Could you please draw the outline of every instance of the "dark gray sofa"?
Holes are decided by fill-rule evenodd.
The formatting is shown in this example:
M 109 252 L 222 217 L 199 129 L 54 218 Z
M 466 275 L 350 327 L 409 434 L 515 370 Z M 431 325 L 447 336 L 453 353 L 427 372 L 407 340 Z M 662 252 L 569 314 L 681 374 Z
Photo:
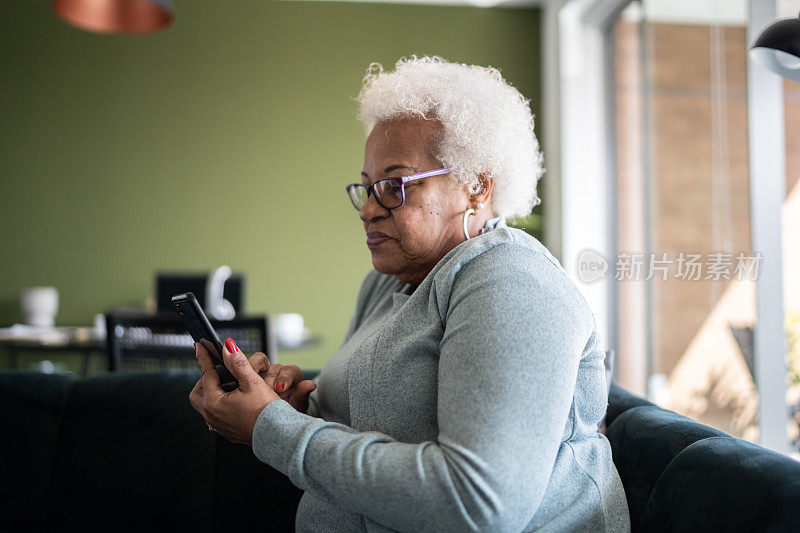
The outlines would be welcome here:
M 188 393 L 198 377 L 196 371 L 153 374 L 113 373 L 80 381 L 70 376 L 0 370 L 0 531 L 209 531 L 290 531 L 300 493 L 284 476 L 256 460 L 247 446 L 231 444 L 210 431 L 188 404 Z M 628 499 L 634 531 L 800 531 L 800 463 L 659 408 L 614 386 L 607 415 L 607 432 Z M 228 509 L 245 509 L 234 522 Z

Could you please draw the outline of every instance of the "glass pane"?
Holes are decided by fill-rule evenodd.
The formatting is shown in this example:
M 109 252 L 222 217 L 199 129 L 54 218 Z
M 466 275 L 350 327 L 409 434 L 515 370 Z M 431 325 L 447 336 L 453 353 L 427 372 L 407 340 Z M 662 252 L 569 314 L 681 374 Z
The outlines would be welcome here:
M 618 347 L 630 388 L 645 390 L 652 401 L 737 436 L 757 440 L 757 395 L 752 372 L 752 329 L 755 314 L 754 271 L 757 261 L 750 250 L 746 85 L 746 30 L 743 20 L 714 20 L 714 9 L 706 9 L 704 16 L 675 17 L 673 11 L 649 10 L 647 1 L 638 12 L 636 6 L 625 12 L 615 27 L 618 155 L 618 232 L 617 237 Z M 631 362 L 642 352 L 639 363 Z
M 785 98 L 786 154 L 786 197 L 782 212 L 782 219 L 784 290 L 783 295 L 787 336 L 787 402 L 790 414 L 789 435 L 796 453 L 800 452 L 800 279 L 794 274 L 800 271 L 800 82 L 786 80 L 784 86 Z
M 617 188 L 617 249 L 621 251 L 642 251 L 646 249 L 645 186 L 643 171 L 643 133 L 642 100 L 643 84 L 641 35 L 642 31 L 641 12 L 638 2 L 633 2 L 621 15 L 613 29 L 615 76 L 615 97 L 617 148 L 616 164 Z M 621 280 L 616 283 L 618 321 L 615 373 L 617 381 L 629 390 L 641 395 L 646 394 L 648 352 L 647 333 L 647 301 L 645 284 L 638 281 Z

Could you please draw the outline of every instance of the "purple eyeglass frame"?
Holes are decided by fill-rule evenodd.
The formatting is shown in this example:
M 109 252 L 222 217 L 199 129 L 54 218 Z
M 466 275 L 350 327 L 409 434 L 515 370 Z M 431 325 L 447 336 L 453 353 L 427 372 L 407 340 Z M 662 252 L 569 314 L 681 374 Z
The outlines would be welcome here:
M 401 193 L 401 203 L 394 207 L 386 207 L 376 195 L 376 200 L 380 205 L 386 209 L 395 209 L 401 207 L 405 202 L 405 184 L 420 179 L 450 173 L 453 169 L 450 167 L 443 168 L 427 171 L 403 177 L 394 177 L 384 178 L 377 180 L 369 186 L 365 186 L 360 183 L 351 183 L 345 187 L 352 204 L 353 201 L 350 192 L 353 188 L 360 187 L 365 188 L 367 192 L 367 201 L 373 193 L 375 186 L 379 183 L 387 181 L 394 181 L 400 185 Z M 358 210 L 360 209 L 353 202 L 353 206 Z

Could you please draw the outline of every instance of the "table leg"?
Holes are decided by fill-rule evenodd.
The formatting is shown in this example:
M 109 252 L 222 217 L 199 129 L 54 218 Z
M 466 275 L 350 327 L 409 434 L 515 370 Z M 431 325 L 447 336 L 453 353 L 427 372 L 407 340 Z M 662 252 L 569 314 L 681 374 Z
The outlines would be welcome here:
M 88 374 L 89 364 L 91 356 L 91 351 L 86 351 L 82 352 L 83 356 L 81 366 L 81 376 L 85 378 Z

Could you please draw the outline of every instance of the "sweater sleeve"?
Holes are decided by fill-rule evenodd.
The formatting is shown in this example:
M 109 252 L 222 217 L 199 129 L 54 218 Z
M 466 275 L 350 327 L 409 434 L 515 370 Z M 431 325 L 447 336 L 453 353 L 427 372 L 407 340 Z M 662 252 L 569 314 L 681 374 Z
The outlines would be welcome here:
M 274 401 L 262 411 L 254 430 L 253 449 L 258 458 L 289 476 L 296 485 L 339 507 L 350 509 L 392 529 L 438 531 L 518 531 L 531 520 L 544 495 L 568 419 L 580 357 L 593 329 L 590 312 L 578 292 L 562 272 L 541 253 L 524 248 L 501 245 L 471 260 L 456 275 L 443 310 L 444 335 L 441 341 L 438 380 L 438 439 L 424 443 L 403 443 L 381 433 L 360 431 L 297 413 L 284 401 Z

